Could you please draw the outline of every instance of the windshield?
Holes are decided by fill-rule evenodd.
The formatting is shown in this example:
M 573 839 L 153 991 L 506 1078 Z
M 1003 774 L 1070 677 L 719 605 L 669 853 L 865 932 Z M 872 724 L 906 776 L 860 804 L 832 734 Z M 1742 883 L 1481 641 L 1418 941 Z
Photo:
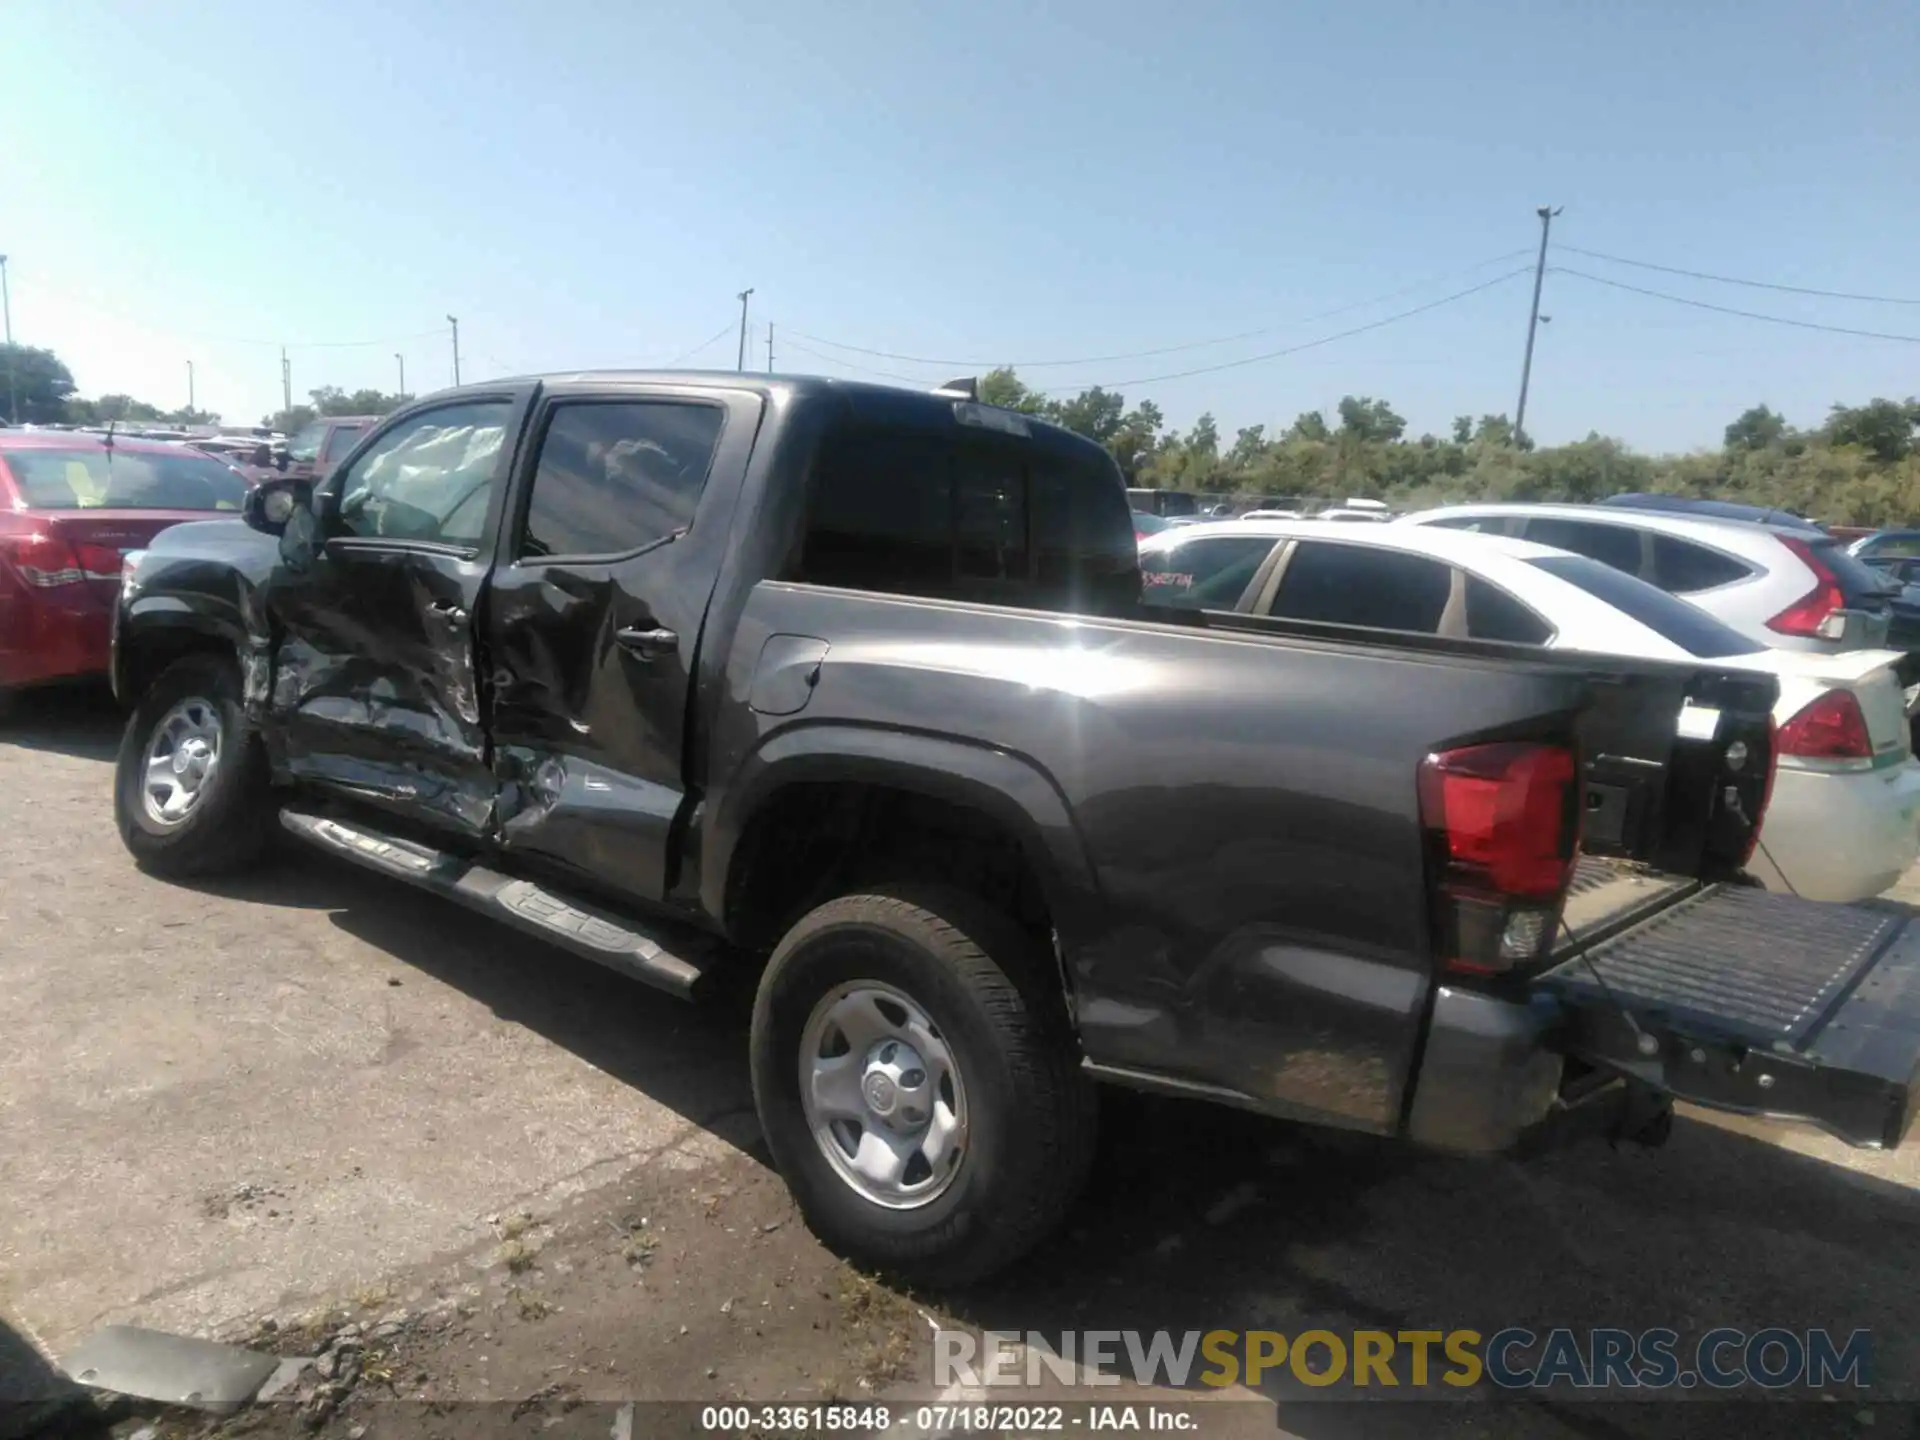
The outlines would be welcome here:
M 1528 563 L 1577 587 L 1623 613 L 1691 655 L 1700 658 L 1719 658 L 1752 653 L 1763 648 L 1693 605 L 1613 567 L 1587 557 L 1568 554 L 1532 559 Z
M 102 448 L 79 450 L 44 449 L 12 450 L 1 456 L 30 508 L 61 510 L 92 508 L 215 510 L 240 510 L 248 488 L 244 479 L 226 464 L 195 452 L 148 453 L 112 452 Z
M 296 463 L 311 463 L 317 460 L 321 444 L 325 436 L 327 427 L 324 422 L 314 422 L 304 427 L 290 439 L 287 450 L 289 460 Z

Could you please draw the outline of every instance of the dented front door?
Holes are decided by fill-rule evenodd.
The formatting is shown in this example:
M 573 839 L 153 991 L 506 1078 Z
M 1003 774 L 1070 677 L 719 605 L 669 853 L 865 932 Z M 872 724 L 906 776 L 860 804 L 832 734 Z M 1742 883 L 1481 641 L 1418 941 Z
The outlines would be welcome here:
M 477 627 L 512 442 L 528 397 L 509 392 L 415 410 L 389 423 L 351 463 L 326 481 L 318 513 L 325 538 L 316 553 L 280 567 L 267 593 L 277 633 L 269 702 L 284 768 L 301 781 L 402 815 L 437 831 L 480 840 L 492 829 L 494 794 L 478 673 Z

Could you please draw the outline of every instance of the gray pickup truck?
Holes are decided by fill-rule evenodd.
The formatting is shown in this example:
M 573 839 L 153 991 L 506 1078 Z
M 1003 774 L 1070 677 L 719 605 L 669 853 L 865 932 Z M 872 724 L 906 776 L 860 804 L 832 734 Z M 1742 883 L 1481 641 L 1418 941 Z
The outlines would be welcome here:
M 117 826 L 142 866 L 183 878 L 253 865 L 282 833 L 684 997 L 733 978 L 753 986 L 753 1091 L 770 1150 L 816 1232 L 855 1258 L 940 1283 L 983 1277 L 1044 1240 L 1085 1179 L 1102 1081 L 1466 1151 L 1502 1151 L 1570 1114 L 1618 1113 L 1640 1137 L 1658 1135 L 1670 1099 L 1809 1120 L 1859 1144 L 1896 1145 L 1907 1128 L 1920 1046 L 1920 936 L 1899 907 L 1821 907 L 1742 883 L 1772 773 L 1769 677 L 1235 615 L 1162 610 L 1145 603 L 1123 478 L 1097 446 L 969 395 L 725 374 L 578 373 L 468 387 L 421 400 L 375 425 L 323 482 L 273 479 L 252 493 L 244 520 L 178 525 L 128 560 L 115 623 L 114 686 L 132 711 L 116 775 Z

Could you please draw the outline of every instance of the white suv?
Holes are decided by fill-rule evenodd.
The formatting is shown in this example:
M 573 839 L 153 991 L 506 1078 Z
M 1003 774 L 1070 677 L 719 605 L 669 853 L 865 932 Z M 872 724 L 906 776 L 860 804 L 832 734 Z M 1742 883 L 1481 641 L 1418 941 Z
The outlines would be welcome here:
M 1512 536 L 1595 559 L 1685 598 L 1758 643 L 1773 648 L 1816 652 L 1881 648 L 1886 642 L 1890 613 L 1886 581 L 1827 534 L 1794 526 L 1696 518 L 1609 506 L 1507 503 L 1443 507 L 1404 517 L 1395 524 L 1438 526 Z

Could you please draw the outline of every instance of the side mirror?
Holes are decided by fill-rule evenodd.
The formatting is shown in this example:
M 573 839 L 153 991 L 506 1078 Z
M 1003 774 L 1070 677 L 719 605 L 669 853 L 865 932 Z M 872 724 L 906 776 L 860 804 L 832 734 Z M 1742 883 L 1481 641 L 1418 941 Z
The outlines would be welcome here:
M 301 481 L 279 477 L 260 482 L 246 494 L 241 516 L 251 528 L 269 535 L 282 536 L 296 512 L 306 508 L 309 500 L 308 487 Z

